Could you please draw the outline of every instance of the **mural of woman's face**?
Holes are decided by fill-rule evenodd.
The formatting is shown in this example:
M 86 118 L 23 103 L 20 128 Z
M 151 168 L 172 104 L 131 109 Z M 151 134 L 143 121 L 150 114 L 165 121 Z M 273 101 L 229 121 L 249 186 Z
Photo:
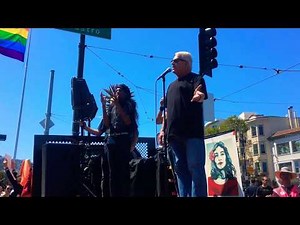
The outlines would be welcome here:
M 219 148 L 218 146 L 214 152 L 215 159 L 214 160 L 216 165 L 219 170 L 220 168 L 220 170 L 224 168 L 226 164 L 226 157 L 224 149 L 220 147 Z

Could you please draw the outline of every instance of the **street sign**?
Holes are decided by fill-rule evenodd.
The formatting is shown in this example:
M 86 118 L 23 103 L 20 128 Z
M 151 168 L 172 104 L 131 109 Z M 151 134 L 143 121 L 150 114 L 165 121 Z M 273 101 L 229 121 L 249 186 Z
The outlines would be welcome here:
M 109 39 L 111 39 L 111 28 L 57 28 L 59 29 L 68 31 L 83 34 L 98 37 Z
M 42 119 L 44 120 L 40 121 L 40 125 L 45 129 L 46 129 L 46 119 Z M 52 122 L 50 118 L 49 122 L 49 125 L 48 125 L 50 129 L 53 125 L 54 126 L 53 120 Z

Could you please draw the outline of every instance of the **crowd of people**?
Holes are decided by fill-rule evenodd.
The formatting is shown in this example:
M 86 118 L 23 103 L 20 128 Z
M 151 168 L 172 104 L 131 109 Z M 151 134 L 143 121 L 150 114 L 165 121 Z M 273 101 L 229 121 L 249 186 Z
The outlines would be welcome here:
M 11 160 L 11 162 L 7 162 L 11 159 L 4 158 L 3 161 L 3 166 L 5 173 L 5 177 L 1 180 L 0 185 L 0 197 L 31 197 L 32 195 L 32 166 L 30 160 L 28 159 L 22 161 L 18 174 L 17 169 L 16 171 L 14 160 Z
M 297 173 L 292 172 L 289 167 L 283 167 L 279 170 L 275 171 L 275 175 L 276 179 L 271 185 L 270 182 L 269 178 L 265 175 L 261 176 L 261 180 L 251 179 L 251 183 L 249 187 L 245 189 L 245 197 L 300 197 L 300 187 L 298 183 L 297 182 L 298 176 L 297 178 Z

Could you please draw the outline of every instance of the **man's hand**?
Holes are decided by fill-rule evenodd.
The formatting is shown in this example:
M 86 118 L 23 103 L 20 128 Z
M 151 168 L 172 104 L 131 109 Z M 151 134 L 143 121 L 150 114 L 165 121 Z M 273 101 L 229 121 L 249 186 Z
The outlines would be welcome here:
M 164 107 L 164 98 L 163 96 L 160 100 L 160 107 Z
M 164 140 L 165 136 L 164 138 L 165 134 L 164 131 L 160 131 L 160 134 L 159 132 L 157 140 L 159 145 L 164 146 L 165 146 Z
M 201 92 L 202 85 L 200 85 L 202 84 L 198 85 L 194 91 L 194 94 L 192 100 L 191 98 L 191 102 L 203 102 L 205 97 L 205 94 Z

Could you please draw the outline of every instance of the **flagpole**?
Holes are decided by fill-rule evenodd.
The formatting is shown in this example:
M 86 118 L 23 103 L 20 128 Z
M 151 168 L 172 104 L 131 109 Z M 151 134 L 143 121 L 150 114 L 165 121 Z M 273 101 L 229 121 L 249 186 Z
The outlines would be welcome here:
M 29 34 L 28 46 L 26 59 L 25 68 L 23 83 L 23 87 L 21 99 L 21 103 L 20 107 L 18 123 L 17 130 L 15 145 L 13 158 L 15 161 L 17 152 L 19 136 L 21 120 L 23 108 L 24 97 L 26 84 L 27 77 L 28 61 L 30 48 L 31 40 L 31 33 L 32 29 L 30 29 Z

